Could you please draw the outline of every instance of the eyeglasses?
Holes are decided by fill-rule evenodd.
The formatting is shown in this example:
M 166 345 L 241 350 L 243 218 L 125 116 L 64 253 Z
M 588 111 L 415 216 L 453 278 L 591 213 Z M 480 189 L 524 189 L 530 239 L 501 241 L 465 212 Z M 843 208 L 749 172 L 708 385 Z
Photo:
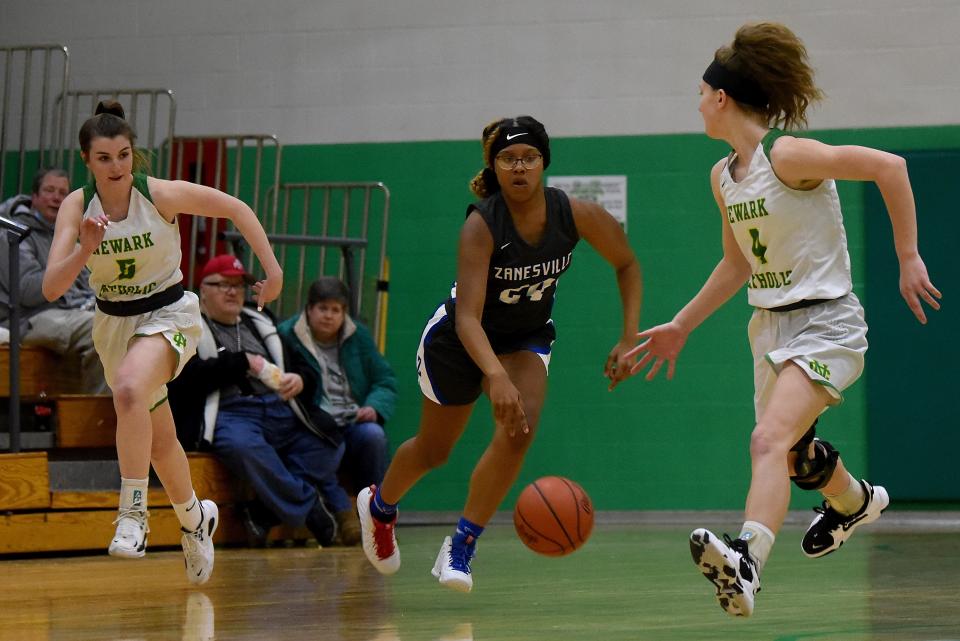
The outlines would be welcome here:
M 217 288 L 222 293 L 226 293 L 232 290 L 243 291 L 247 286 L 243 283 L 228 283 L 224 281 L 218 281 L 216 282 L 211 282 L 201 283 L 204 285 Z
M 522 157 L 517 157 L 510 155 L 499 155 L 495 158 L 497 166 L 503 170 L 509 171 L 515 169 L 518 162 L 522 165 L 524 169 L 531 170 L 539 166 L 542 156 L 539 154 L 529 154 Z

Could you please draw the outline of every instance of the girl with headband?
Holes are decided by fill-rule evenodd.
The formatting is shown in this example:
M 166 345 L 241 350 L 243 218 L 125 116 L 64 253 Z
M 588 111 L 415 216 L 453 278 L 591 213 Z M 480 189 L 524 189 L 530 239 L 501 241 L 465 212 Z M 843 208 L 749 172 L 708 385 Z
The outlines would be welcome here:
M 755 307 L 748 329 L 754 364 L 756 422 L 750 441 L 752 473 L 743 526 L 735 540 L 699 528 L 690 535 L 690 547 L 695 564 L 714 585 L 720 606 L 732 616 L 751 616 L 762 569 L 789 507 L 791 478 L 800 488 L 818 490 L 825 498 L 802 540 L 802 549 L 809 557 L 821 557 L 839 548 L 858 526 L 875 521 L 890 502 L 885 488 L 852 477 L 833 446 L 813 435 L 818 416 L 843 400 L 843 391 L 861 375 L 867 343 L 863 308 L 852 290 L 850 263 L 835 180 L 875 181 L 891 218 L 903 298 L 920 323 L 927 323 L 921 301 L 938 310 L 940 293 L 932 284 L 918 251 L 915 205 L 904 159 L 889 153 L 859 146 L 831 146 L 780 131 L 805 125 L 807 106 L 823 97 L 815 83 L 804 45 L 786 26 L 770 22 L 741 26 L 732 44 L 718 49 L 700 84 L 700 109 L 708 137 L 726 141 L 733 150 L 711 170 L 711 185 L 722 219 L 723 256 L 700 291 L 668 322 L 638 334 L 644 341 L 629 354 L 641 355 L 632 372 L 652 364 L 645 378 L 652 380 L 666 361 L 668 379 L 673 377 L 675 362 L 690 333 L 746 284 L 749 304 Z
M 603 368 L 611 389 L 628 376 L 632 361 L 624 356 L 633 347 L 640 314 L 641 280 L 639 265 L 618 222 L 600 205 L 571 198 L 558 189 L 543 187 L 543 173 L 551 161 L 549 139 L 541 123 L 528 116 L 493 121 L 482 132 L 485 167 L 470 184 L 479 201 L 468 206 L 460 238 L 456 281 L 448 300 L 436 310 L 423 333 L 417 356 L 418 377 L 423 397 L 419 433 L 399 447 L 380 487 L 365 488 L 357 497 L 364 551 L 376 570 L 391 575 L 400 568 L 400 556 L 394 532 L 398 502 L 428 471 L 443 464 L 463 432 L 481 391 L 490 399 L 496 426 L 491 441 L 474 469 L 463 514 L 452 537 L 445 538 L 432 572 L 441 584 L 468 593 L 472 587 L 471 563 L 479 537 L 516 479 L 537 427 L 547 388 L 547 373 L 555 332 L 551 314 L 558 279 L 569 268 L 574 247 L 582 237 L 609 262 L 615 271 L 623 309 L 622 330 Z

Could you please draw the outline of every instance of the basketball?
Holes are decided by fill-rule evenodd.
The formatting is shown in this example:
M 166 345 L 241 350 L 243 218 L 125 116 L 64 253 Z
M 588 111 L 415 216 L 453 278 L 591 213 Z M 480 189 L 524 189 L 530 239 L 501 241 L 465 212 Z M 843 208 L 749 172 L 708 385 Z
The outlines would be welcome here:
M 555 476 L 547 476 L 536 480 L 525 488 L 518 497 L 514 512 L 514 523 L 517 534 L 523 543 L 534 552 L 548 556 L 564 556 L 580 548 L 590 536 L 594 522 L 592 501 L 580 485 L 566 478 Z

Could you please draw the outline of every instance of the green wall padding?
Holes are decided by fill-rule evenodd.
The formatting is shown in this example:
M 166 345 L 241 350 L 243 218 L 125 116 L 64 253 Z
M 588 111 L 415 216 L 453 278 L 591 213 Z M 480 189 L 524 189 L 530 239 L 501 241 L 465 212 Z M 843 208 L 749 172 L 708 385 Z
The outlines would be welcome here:
M 919 248 L 932 282 L 945 295 L 941 311 L 937 312 L 924 305 L 928 322 L 925 327 L 916 320 L 899 293 L 899 265 L 894 251 L 891 227 L 878 189 L 872 185 L 866 190 L 866 281 L 872 304 L 869 311 L 871 355 L 866 377 L 870 475 L 882 481 L 895 499 L 919 501 L 960 501 L 960 474 L 957 470 L 956 455 L 960 448 L 956 402 L 957 385 L 949 370 L 960 360 L 960 345 L 952 335 L 960 325 L 960 313 L 952 303 L 951 286 L 960 279 L 956 254 L 960 231 L 956 205 L 960 200 L 960 150 L 905 152 L 917 205 Z
M 689 509 L 741 509 L 749 483 L 749 435 L 753 425 L 752 363 L 745 333 L 750 310 L 742 291 L 692 335 L 680 359 L 674 381 L 631 379 L 609 394 L 601 372 L 604 361 L 620 330 L 618 297 L 611 269 L 583 242 L 559 288 L 554 318 L 559 332 L 551 365 L 548 396 L 538 435 L 519 479 L 502 508 L 508 509 L 522 486 L 540 475 L 561 474 L 581 483 L 600 510 Z M 482 164 L 479 140 L 457 141 L 284 146 L 282 181 L 383 181 L 391 191 L 388 255 L 392 265 L 386 354 L 398 373 L 400 396 L 397 414 L 387 427 L 393 448 L 416 432 L 421 400 L 415 373 L 415 352 L 424 323 L 447 294 L 455 275 L 456 245 L 466 205 L 474 199 L 466 186 Z M 629 239 L 643 266 L 645 286 L 642 327 L 666 321 L 698 291 L 720 256 L 720 218 L 707 181 L 711 165 L 726 153 L 725 145 L 699 134 L 563 138 L 553 139 L 551 175 L 627 175 Z M 471 470 L 489 439 L 492 423 L 486 400 L 481 398 L 470 424 L 446 466 L 429 474 L 404 500 L 404 510 L 461 510 Z M 819 432 L 837 447 L 854 474 L 867 475 L 869 373 L 875 365 L 872 351 L 867 357 L 867 377 L 847 391 L 845 403 L 824 414 Z M 812 135 L 829 144 L 858 144 L 891 150 L 960 149 L 960 126 L 820 131 Z M 864 184 L 840 183 L 856 292 L 867 308 L 873 342 L 888 324 L 896 332 L 906 323 L 870 309 L 874 293 L 866 273 L 864 219 Z M 791 508 L 805 508 L 819 503 L 819 495 L 796 491 Z M 938 362 L 923 371 L 935 375 L 946 366 Z M 893 256 L 889 243 L 879 250 Z M 935 440 L 923 446 L 940 447 Z

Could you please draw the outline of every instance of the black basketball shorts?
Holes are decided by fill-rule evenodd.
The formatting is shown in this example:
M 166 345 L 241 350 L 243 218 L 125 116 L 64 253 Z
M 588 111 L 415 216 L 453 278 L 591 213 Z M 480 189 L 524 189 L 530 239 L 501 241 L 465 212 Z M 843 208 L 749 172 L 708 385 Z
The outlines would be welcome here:
M 457 336 L 453 321 L 447 316 L 445 308 L 442 304 L 424 328 L 417 354 L 417 369 L 419 385 L 423 394 L 432 401 L 442 405 L 463 405 L 473 403 L 482 392 L 481 383 L 483 374 L 466 350 Z M 504 354 L 519 351 L 530 351 L 539 355 L 548 371 L 551 352 L 551 346 L 556 336 L 554 323 L 550 321 L 537 329 L 527 333 L 503 335 L 487 335 L 495 354 Z

